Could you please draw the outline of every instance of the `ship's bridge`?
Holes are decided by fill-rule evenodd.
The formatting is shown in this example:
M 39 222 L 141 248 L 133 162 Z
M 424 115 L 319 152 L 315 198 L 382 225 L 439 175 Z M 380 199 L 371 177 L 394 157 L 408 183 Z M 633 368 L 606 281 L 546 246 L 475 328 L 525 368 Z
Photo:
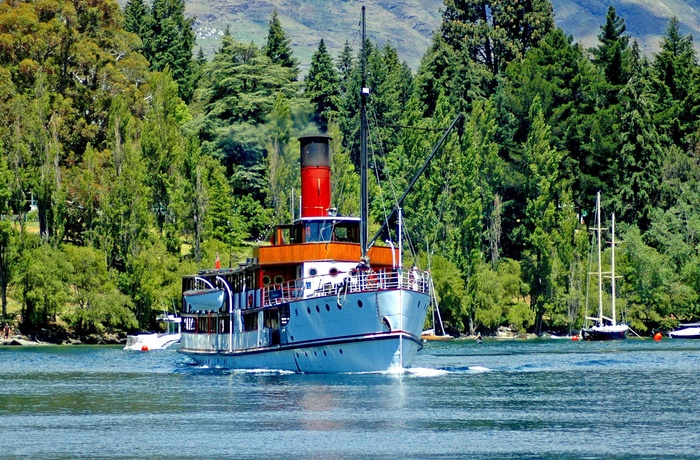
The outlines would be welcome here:
M 334 242 L 355 243 L 359 243 L 360 239 L 359 226 L 359 218 L 355 217 L 323 216 L 325 217 L 307 217 L 296 220 L 293 224 L 287 225 L 280 225 L 276 227 L 270 242 L 274 246 L 291 244 L 312 243 L 329 243 Z

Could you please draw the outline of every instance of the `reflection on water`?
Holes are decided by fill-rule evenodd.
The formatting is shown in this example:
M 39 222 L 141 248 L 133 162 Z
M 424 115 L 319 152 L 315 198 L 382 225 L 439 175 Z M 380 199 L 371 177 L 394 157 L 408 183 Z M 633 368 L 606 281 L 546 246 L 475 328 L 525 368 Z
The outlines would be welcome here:
M 197 367 L 173 350 L 129 354 L 118 347 L 49 347 L 0 349 L 0 433 L 3 458 L 334 458 L 645 458 L 651 457 L 692 458 L 700 437 L 696 398 L 699 391 L 700 341 L 629 341 L 612 344 L 567 342 L 562 340 L 475 344 L 471 342 L 429 343 L 418 356 L 414 367 L 399 372 L 331 375 L 308 375 L 271 371 L 235 371 Z

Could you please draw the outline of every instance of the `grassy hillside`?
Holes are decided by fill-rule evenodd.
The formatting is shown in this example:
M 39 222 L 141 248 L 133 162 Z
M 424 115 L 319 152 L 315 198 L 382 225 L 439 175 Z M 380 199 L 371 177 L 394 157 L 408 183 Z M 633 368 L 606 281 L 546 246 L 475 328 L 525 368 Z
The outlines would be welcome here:
M 416 70 L 430 42 L 432 33 L 440 25 L 443 0 L 365 0 L 361 2 L 349 0 L 186 0 L 186 13 L 196 18 L 197 45 L 202 47 L 206 55 L 211 55 L 219 46 L 220 38 L 228 25 L 235 39 L 262 45 L 266 39 L 269 19 L 274 8 L 278 9 L 281 22 L 292 42 L 294 53 L 305 71 L 322 37 L 332 55 L 337 56 L 347 40 L 357 52 L 360 39 L 360 10 L 362 5 L 367 6 L 367 33 L 372 40 L 382 45 L 388 42 L 398 49 L 400 57 Z M 675 15 L 680 19 L 682 34 L 693 34 L 696 49 L 700 50 L 700 4 L 696 0 L 553 0 L 556 23 L 586 47 L 595 46 L 600 28 L 604 23 L 608 5 L 614 5 L 619 15 L 625 19 L 628 33 L 639 42 L 641 48 L 648 56 L 657 51 L 660 39 L 665 32 L 670 18 Z M 127 0 L 118 0 L 123 7 Z

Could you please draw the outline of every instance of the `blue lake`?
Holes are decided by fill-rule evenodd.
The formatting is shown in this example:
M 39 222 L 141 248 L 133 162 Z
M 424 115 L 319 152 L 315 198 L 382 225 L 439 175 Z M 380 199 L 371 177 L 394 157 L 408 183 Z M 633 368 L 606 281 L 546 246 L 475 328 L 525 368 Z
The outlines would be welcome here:
M 589 343 L 555 340 L 428 343 L 411 368 L 400 374 L 306 375 L 262 371 L 246 372 L 199 368 L 174 350 L 129 353 L 118 347 L 63 346 L 0 348 L 0 458 L 132 458 L 349 459 L 380 458 L 577 459 L 700 458 L 700 341 L 632 339 L 614 343 Z

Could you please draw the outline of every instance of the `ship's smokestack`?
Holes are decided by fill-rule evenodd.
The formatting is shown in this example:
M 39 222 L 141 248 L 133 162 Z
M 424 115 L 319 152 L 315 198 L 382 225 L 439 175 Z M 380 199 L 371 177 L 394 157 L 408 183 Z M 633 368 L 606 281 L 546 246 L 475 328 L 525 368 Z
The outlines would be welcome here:
M 300 137 L 301 171 L 301 201 L 302 205 L 301 217 L 321 217 L 326 215 L 331 203 L 331 179 L 330 156 L 330 142 L 332 138 L 326 135 L 310 135 Z

